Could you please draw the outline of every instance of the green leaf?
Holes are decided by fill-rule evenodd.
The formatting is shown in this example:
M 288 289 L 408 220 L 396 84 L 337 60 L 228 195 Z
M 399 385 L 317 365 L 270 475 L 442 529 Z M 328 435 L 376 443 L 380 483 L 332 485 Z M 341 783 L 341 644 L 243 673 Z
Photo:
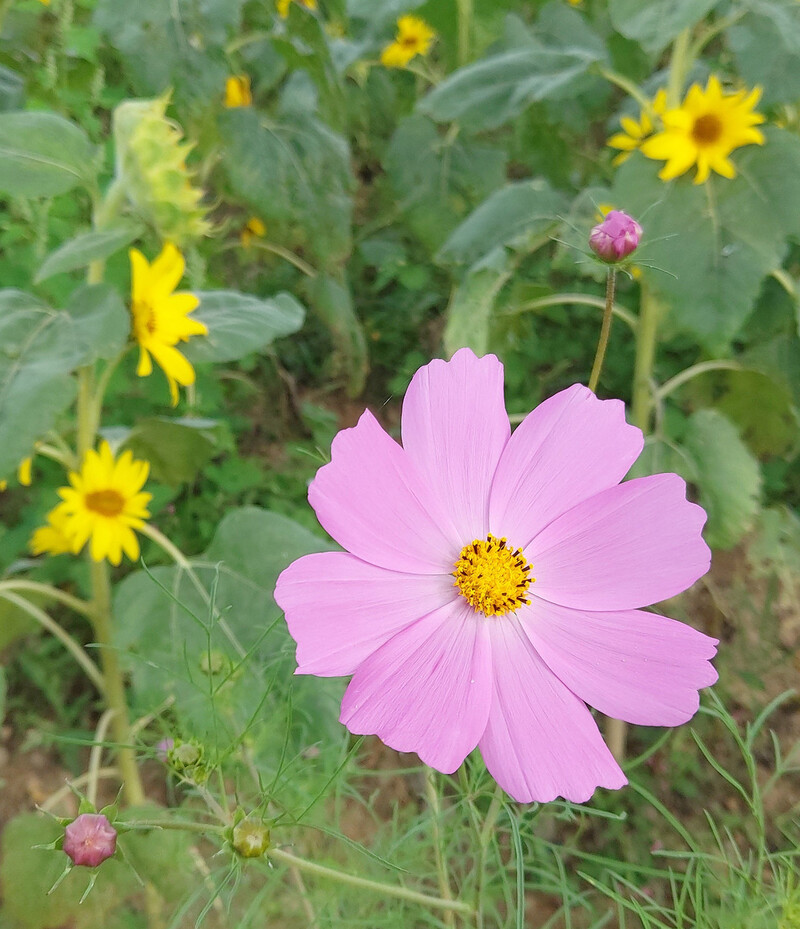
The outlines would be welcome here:
M 334 378 L 341 377 L 345 379 L 348 396 L 354 397 L 359 395 L 363 389 L 368 369 L 367 349 L 363 328 L 354 307 L 351 293 L 348 286 L 329 275 L 320 275 L 309 283 L 309 296 L 314 312 L 328 329 L 334 345 L 334 354 L 331 360 L 329 375 Z
M 566 209 L 566 198 L 560 193 L 553 190 L 545 180 L 537 179 L 510 184 L 493 193 L 456 228 L 442 247 L 437 257 L 441 260 L 459 263 L 473 263 L 497 246 L 507 246 L 525 252 L 534 239 L 546 233 L 558 222 L 559 216 Z
M 392 138 L 385 160 L 385 169 L 398 205 L 413 232 L 431 252 L 436 250 L 468 212 L 503 184 L 506 178 L 506 153 L 499 148 L 458 138 L 442 138 L 434 122 L 418 114 L 402 120 Z
M 81 184 L 90 184 L 95 174 L 95 151 L 86 134 L 80 127 L 62 117 L 46 112 L 0 112 L 0 191 L 14 196 L 49 197 L 62 194 Z
M 264 299 L 234 291 L 209 291 L 196 293 L 201 302 L 192 317 L 208 325 L 209 335 L 194 337 L 182 351 L 191 362 L 226 362 L 236 360 L 250 353 L 260 351 L 274 340 L 297 332 L 303 325 L 306 310 L 291 294 L 281 293 L 271 298 Z
M 75 385 L 71 373 L 84 356 L 84 348 L 77 339 L 73 323 L 66 313 L 56 311 L 29 294 L 15 290 L 2 290 L 0 294 L 0 475 L 9 473 L 25 457 L 31 453 L 34 442 L 52 427 L 60 413 L 70 405 L 75 395 Z
M 18 73 L 4 66 L 0 66 L 0 111 L 10 111 L 20 109 L 23 103 L 24 97 L 24 81 Z
M 785 253 L 787 237 L 800 235 L 800 139 L 782 130 L 769 128 L 764 147 L 749 146 L 733 155 L 739 172 L 734 180 L 713 176 L 706 185 L 694 185 L 689 174 L 666 185 L 656 177 L 660 165 L 635 154 L 618 171 L 610 200 L 640 219 L 645 231 L 636 259 L 654 294 L 670 308 L 668 324 L 693 335 L 712 353 L 723 353 L 752 311 L 764 276 L 780 264 Z
M 800 96 L 800 6 L 796 0 L 749 0 L 747 14 L 727 31 L 727 42 L 734 54 L 739 74 L 747 85 L 763 87 L 763 104 L 767 106 L 783 103 L 794 103 Z
M 695 462 L 681 446 L 652 435 L 646 437 L 643 450 L 629 471 L 627 479 L 642 477 L 668 472 L 677 473 L 689 483 L 697 483 L 697 467 Z
M 446 323 L 443 338 L 445 351 L 449 357 L 461 347 L 470 347 L 477 355 L 483 355 L 488 351 L 491 318 L 498 294 L 511 275 L 507 251 L 498 246 L 482 261 L 471 269 L 463 280 L 454 290 L 446 312 Z
M 36 283 L 46 280 L 54 275 L 82 268 L 97 260 L 104 260 L 139 237 L 144 229 L 140 224 L 124 222 L 107 229 L 85 233 L 67 241 L 49 255 L 47 257 L 34 278 Z
M 73 293 L 65 309 L 73 321 L 75 337 L 82 351 L 81 364 L 87 364 L 99 359 L 108 359 L 116 357 L 124 348 L 130 333 L 130 315 L 116 289 L 107 284 L 80 285 Z
M 220 115 L 219 130 L 223 139 L 222 164 L 234 193 L 267 223 L 273 239 L 294 248 L 301 249 L 329 268 L 350 256 L 351 244 L 352 199 L 353 178 L 351 174 L 349 149 L 346 141 L 309 113 L 286 114 L 278 121 L 265 121 L 253 108 L 228 109 Z
M 272 594 L 278 574 L 295 559 L 310 552 L 330 550 L 331 546 L 290 519 L 253 506 L 228 511 L 207 551 L 191 561 L 207 597 L 202 597 L 185 571 L 176 567 L 158 567 L 149 575 L 141 570 L 130 575 L 118 586 L 115 600 L 116 642 L 131 672 L 134 697 L 139 710 L 155 709 L 167 696 L 176 696 L 175 714 L 199 738 L 235 741 L 267 695 L 268 703 L 260 712 L 260 719 L 285 711 L 284 695 L 294 669 L 294 646 Z M 208 650 L 224 657 L 225 674 L 208 678 Z M 309 698 L 319 708 L 326 689 L 309 688 Z M 274 737 L 279 741 L 284 731 L 277 725 Z M 278 696 L 271 695 L 271 687 L 280 688 Z M 331 712 L 331 725 L 335 724 L 336 712 Z M 211 590 L 216 613 L 211 612 Z M 252 657 L 241 661 L 245 651 Z
M 697 464 L 697 480 L 702 502 L 708 513 L 708 521 L 704 536 L 712 547 L 725 549 L 734 546 L 751 527 L 759 507 L 761 487 L 761 474 L 758 462 L 742 441 L 736 428 L 724 415 L 713 409 L 696 411 L 690 418 L 683 445 Z
M 654 55 L 659 53 L 683 31 L 699 22 L 718 4 L 718 0 L 639 0 L 610 0 L 609 10 L 614 28 L 624 36 L 640 43 L 645 50 Z
M 150 473 L 154 480 L 173 486 L 191 482 L 210 459 L 218 447 L 217 431 L 219 425 L 213 420 L 150 418 L 141 421 L 131 430 L 123 445 L 133 451 L 135 457 L 147 460 L 150 465 Z
M 547 99 L 563 99 L 571 93 L 576 82 L 601 55 L 583 48 L 555 50 L 543 46 L 516 48 L 481 60 L 455 71 L 419 102 L 418 110 L 439 122 L 457 121 L 474 129 L 493 129 L 505 124 L 517 116 L 533 103 Z

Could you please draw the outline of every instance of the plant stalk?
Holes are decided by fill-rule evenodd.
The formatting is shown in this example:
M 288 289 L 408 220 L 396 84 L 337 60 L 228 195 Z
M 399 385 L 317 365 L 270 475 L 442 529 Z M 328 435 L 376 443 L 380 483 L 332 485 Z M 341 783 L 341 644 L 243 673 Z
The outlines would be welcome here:
M 588 386 L 592 392 L 596 392 L 597 386 L 602 369 L 608 344 L 613 316 L 615 289 L 616 271 L 613 266 L 607 270 L 605 303 L 600 335 Z

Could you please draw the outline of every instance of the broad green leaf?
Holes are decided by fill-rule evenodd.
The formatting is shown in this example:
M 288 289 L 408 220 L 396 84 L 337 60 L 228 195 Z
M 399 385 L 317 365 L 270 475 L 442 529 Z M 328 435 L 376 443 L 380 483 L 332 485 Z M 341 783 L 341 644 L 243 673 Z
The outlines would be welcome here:
M 302 326 L 306 311 L 292 295 L 284 293 L 264 299 L 234 291 L 210 291 L 196 293 L 201 303 L 192 317 L 205 323 L 209 330 L 208 336 L 195 336 L 181 351 L 193 362 L 226 362 L 236 360 L 250 353 L 260 351 L 274 340 L 297 332 Z
M 708 513 L 708 523 L 704 535 L 711 547 L 726 549 L 735 545 L 751 527 L 759 506 L 761 487 L 761 474 L 758 462 L 742 441 L 736 428 L 724 415 L 712 409 L 695 412 L 690 418 L 683 445 L 697 465 L 697 483 L 700 490 L 701 502 Z
M 95 173 L 95 151 L 85 132 L 80 127 L 58 115 L 46 112 L 0 112 L 0 191 L 16 196 L 49 197 L 65 193 L 78 185 L 90 183 Z
M 295 648 L 272 595 L 278 574 L 298 557 L 311 552 L 329 550 L 331 546 L 290 519 L 254 506 L 230 511 L 224 517 L 207 552 L 191 560 L 206 596 L 201 596 L 186 572 L 176 567 L 158 567 L 150 575 L 142 570 L 130 575 L 118 586 L 115 600 L 116 642 L 131 673 L 133 696 L 138 710 L 154 710 L 167 696 L 176 696 L 175 713 L 184 726 L 190 726 L 199 738 L 216 738 L 223 748 L 238 738 L 254 712 L 262 718 L 285 712 L 284 697 L 294 669 Z M 307 699 L 320 708 L 332 693 L 315 686 L 307 689 Z M 213 658 L 212 668 L 222 665 L 221 672 L 209 674 L 209 650 Z M 276 724 L 273 738 L 279 743 L 284 729 Z M 330 726 L 335 725 L 336 713 L 331 707 Z
M 347 13 L 349 18 L 367 20 L 371 22 L 385 23 L 395 20 L 400 16 L 421 6 L 425 0 L 381 0 L 380 4 L 372 0 L 346 0 Z
M 483 355 L 488 351 L 491 318 L 498 294 L 511 275 L 507 252 L 498 246 L 482 261 L 473 267 L 453 291 L 446 313 L 446 323 L 443 337 L 445 352 L 449 356 L 462 347 L 470 347 L 477 355 Z
M 535 238 L 547 233 L 556 223 L 566 207 L 566 198 L 560 193 L 553 190 L 545 180 L 538 179 L 510 184 L 494 192 L 455 229 L 440 250 L 438 259 L 460 263 L 473 263 L 497 246 L 506 246 L 525 251 Z
M 689 174 L 666 185 L 656 177 L 660 165 L 635 154 L 618 170 L 611 198 L 641 220 L 645 238 L 636 258 L 651 289 L 670 309 L 668 326 L 690 333 L 713 353 L 723 352 L 751 312 L 765 275 L 780 264 L 785 253 L 787 237 L 800 235 L 800 139 L 775 127 L 767 130 L 765 146 L 749 146 L 733 154 L 739 172 L 733 181 L 713 175 L 707 185 L 694 185 Z
M 684 30 L 699 22 L 718 4 L 720 0 L 610 0 L 609 6 L 612 23 L 615 29 L 624 36 L 640 43 L 644 49 L 652 54 L 658 54 Z
M 693 379 L 684 390 L 696 405 L 712 405 L 735 423 L 750 449 L 758 456 L 784 455 L 797 443 L 799 423 L 788 388 L 776 382 L 773 377 L 755 370 L 711 371 Z
M 252 108 L 228 109 L 219 116 L 219 130 L 223 139 L 222 164 L 234 193 L 267 223 L 273 240 L 304 251 L 328 268 L 348 257 L 351 247 L 352 191 L 353 185 L 347 141 L 307 112 L 284 116 L 278 121 L 266 120 Z
M 150 465 L 150 473 L 154 480 L 173 486 L 191 482 L 213 455 L 218 445 L 216 432 L 219 424 L 212 420 L 149 418 L 138 422 L 128 435 L 123 445 L 132 450 L 135 457 L 147 460 Z
M 397 203 L 412 231 L 431 251 L 435 251 L 469 211 L 505 182 L 506 170 L 506 155 L 503 149 L 468 140 L 444 138 L 433 122 L 426 117 L 416 114 L 401 121 L 391 140 L 385 160 L 385 168 Z
M 124 348 L 129 336 L 131 327 L 130 314 L 116 289 L 107 284 L 87 284 L 79 287 L 74 291 L 65 309 L 73 321 L 75 337 L 82 351 L 81 364 L 89 363 L 101 358 L 108 359 L 116 357 Z
M 697 483 L 697 467 L 695 462 L 681 446 L 658 437 L 651 435 L 646 437 L 643 450 L 632 466 L 627 476 L 629 479 L 669 472 L 677 473 L 689 483 Z
M 10 473 L 24 457 L 29 455 L 34 443 L 55 424 L 58 415 L 70 405 L 75 395 L 75 385 L 70 373 L 84 356 L 84 348 L 76 337 L 74 324 L 66 313 L 56 311 L 32 296 L 16 290 L 0 290 L 0 475 Z
M 108 39 L 115 52 L 124 62 L 126 75 L 140 96 L 156 96 L 172 86 L 177 101 L 187 101 L 207 113 L 209 101 L 220 98 L 230 69 L 223 46 L 238 30 L 243 0 L 174 0 L 166 3 L 161 0 L 138 0 L 134 5 L 124 0 L 98 0 L 94 13 L 94 24 Z
M 327 275 L 320 275 L 309 284 L 309 296 L 313 310 L 329 331 L 334 347 L 334 352 L 329 373 L 333 378 L 343 377 L 346 381 L 348 395 L 354 397 L 359 395 L 363 389 L 368 369 L 367 349 L 363 328 L 354 307 L 351 293 L 347 284 Z
M 124 222 L 107 229 L 81 234 L 61 245 L 46 258 L 36 275 L 35 282 L 40 282 L 54 275 L 82 268 L 97 260 L 104 260 L 139 237 L 143 230 L 141 225 L 130 222 Z
M 11 111 L 21 109 L 24 98 L 24 81 L 18 73 L 4 66 L 0 66 L 0 111 Z
M 800 4 L 795 0 L 749 0 L 747 14 L 726 32 L 727 41 L 734 54 L 740 76 L 747 85 L 763 87 L 763 105 L 769 106 L 781 103 L 794 103 L 800 96 Z
M 586 49 L 555 50 L 543 46 L 512 49 L 486 58 L 457 70 L 420 101 L 418 110 L 439 122 L 457 121 L 474 129 L 494 129 L 510 121 L 532 104 L 545 99 L 561 99 L 572 93 L 576 82 L 601 55 Z

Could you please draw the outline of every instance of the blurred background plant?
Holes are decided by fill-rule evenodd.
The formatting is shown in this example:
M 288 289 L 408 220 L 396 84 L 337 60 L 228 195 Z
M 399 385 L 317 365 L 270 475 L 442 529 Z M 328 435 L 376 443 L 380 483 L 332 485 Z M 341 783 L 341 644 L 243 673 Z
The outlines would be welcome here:
M 794 0 L 552 0 L 548 3 L 513 0 L 175 0 L 5 0 L 0 6 L 0 227 L 0 475 L 6 478 L 0 548 L 6 798 L 0 921 L 12 927 L 186 925 L 444 925 L 793 927 L 798 924 L 796 694 L 800 632 L 800 443 L 800 297 L 800 5 Z M 693 725 L 667 735 L 639 728 L 628 735 L 631 788 L 580 807 L 555 803 L 543 810 L 496 802 L 478 757 L 456 779 L 428 777 L 415 760 L 348 736 L 336 722 L 341 683 L 292 678 L 293 648 L 271 595 L 276 574 L 294 557 L 327 545 L 305 500 L 307 482 L 327 456 L 333 434 L 369 404 L 391 430 L 398 425 L 398 401 L 419 364 L 464 345 L 499 354 L 506 366 L 509 408 L 518 418 L 564 385 L 589 380 L 604 302 L 605 271 L 588 252 L 589 232 L 610 208 L 629 212 L 645 230 L 627 275 L 617 275 L 612 336 L 597 392 L 623 398 L 649 439 L 635 474 L 678 471 L 708 511 L 714 570 L 668 611 L 722 638 L 719 686 Z M 106 861 L 86 902 L 79 872 L 46 897 L 64 857 L 30 847 L 53 840 L 54 823 L 26 811 L 34 801 L 61 814 L 78 812 L 66 776 L 96 804 L 113 801 L 119 785 L 112 720 L 62 641 L 41 635 L 45 584 L 64 592 L 51 618 L 89 662 L 99 659 L 96 630 L 68 608 L 93 595 L 92 567 L 69 553 L 33 560 L 29 542 L 97 428 L 115 449 L 149 462 L 151 533 L 140 537 L 143 564 L 114 567 L 113 649 L 127 677 L 135 752 L 149 806 L 135 815 L 161 827 L 126 831 L 119 839 L 128 861 Z M 181 248 L 196 318 L 210 330 L 179 346 L 196 375 L 174 410 L 161 373 L 138 378 L 130 328 L 130 245 L 154 261 L 168 240 Z M 476 918 L 336 882 L 279 857 L 284 845 L 305 859 L 400 888 L 482 904 Z M 236 848 L 244 824 L 268 828 L 276 869 Z M 104 412 L 81 431 L 76 411 L 88 371 Z M 164 828 L 170 819 L 202 825 L 191 832 Z

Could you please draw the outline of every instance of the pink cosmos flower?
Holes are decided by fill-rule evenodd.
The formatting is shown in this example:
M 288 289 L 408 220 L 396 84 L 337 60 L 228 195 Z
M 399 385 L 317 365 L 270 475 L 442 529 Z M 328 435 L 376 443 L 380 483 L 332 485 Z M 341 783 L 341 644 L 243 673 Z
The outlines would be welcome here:
M 671 473 L 620 482 L 643 448 L 642 432 L 626 423 L 622 401 L 599 399 L 577 384 L 544 401 L 511 433 L 503 397 L 503 367 L 496 357 L 462 349 L 448 362 L 435 360 L 415 373 L 402 406 L 402 448 L 366 411 L 354 428 L 342 430 L 333 441 L 331 462 L 318 470 L 308 496 L 321 524 L 346 551 L 312 554 L 295 561 L 279 577 L 275 594 L 297 645 L 298 673 L 325 676 L 353 675 L 343 700 L 340 719 L 354 734 L 376 734 L 395 750 L 416 752 L 423 762 L 445 773 L 453 772 L 477 745 L 497 782 L 517 801 L 588 800 L 597 786 L 620 788 L 627 780 L 603 741 L 586 703 L 609 715 L 642 725 L 673 726 L 687 721 L 698 709 L 698 689 L 713 684 L 716 641 L 677 621 L 639 609 L 685 590 L 709 568 L 710 552 L 700 536 L 706 513 L 685 499 L 685 481 Z
M 76 866 L 97 867 L 108 858 L 113 856 L 116 850 L 117 832 L 104 814 L 92 813 L 83 813 L 66 826 L 63 842 L 63 850 Z

